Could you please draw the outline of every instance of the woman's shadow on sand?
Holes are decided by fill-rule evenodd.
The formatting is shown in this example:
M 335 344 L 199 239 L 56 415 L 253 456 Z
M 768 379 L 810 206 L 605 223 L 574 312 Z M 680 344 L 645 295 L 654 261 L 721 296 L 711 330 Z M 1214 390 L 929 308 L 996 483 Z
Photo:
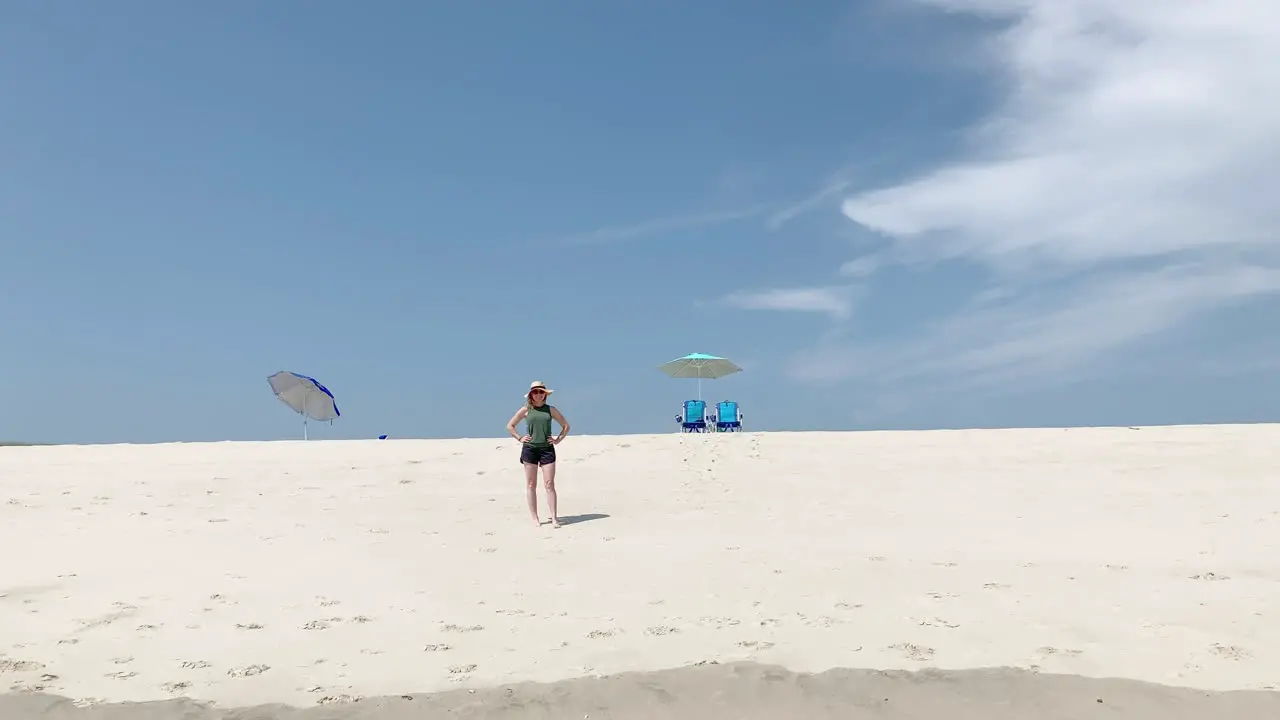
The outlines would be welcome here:
M 601 519 L 606 519 L 610 517 L 608 514 L 596 513 L 589 513 L 576 515 L 560 516 L 559 520 L 562 525 L 571 525 Z

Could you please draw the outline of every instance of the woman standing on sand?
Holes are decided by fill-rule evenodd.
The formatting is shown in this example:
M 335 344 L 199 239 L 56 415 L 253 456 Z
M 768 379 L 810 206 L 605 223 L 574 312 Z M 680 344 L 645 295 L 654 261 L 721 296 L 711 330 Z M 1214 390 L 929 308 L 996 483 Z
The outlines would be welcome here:
M 557 512 L 557 495 L 555 487 L 555 467 L 556 457 L 555 446 L 561 442 L 571 428 L 560 411 L 546 402 L 551 391 L 540 381 L 534 381 L 525 397 L 525 405 L 518 410 L 507 425 L 508 433 L 522 444 L 520 459 L 525 473 L 527 502 L 530 514 L 536 526 L 542 525 L 537 508 L 537 493 L 536 488 L 538 469 L 542 468 L 543 479 L 553 528 L 561 527 Z M 560 425 L 560 432 L 555 437 L 551 435 L 552 419 Z M 526 422 L 526 433 L 522 436 L 515 428 L 522 420 Z

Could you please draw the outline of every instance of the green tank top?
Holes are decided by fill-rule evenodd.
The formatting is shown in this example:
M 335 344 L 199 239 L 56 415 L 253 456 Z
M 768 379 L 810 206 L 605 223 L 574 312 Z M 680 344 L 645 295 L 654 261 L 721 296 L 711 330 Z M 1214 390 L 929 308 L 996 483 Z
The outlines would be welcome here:
M 550 441 L 552 424 L 551 405 L 545 404 L 539 408 L 529 404 L 526 420 L 527 435 L 531 436 L 527 445 L 533 447 L 548 447 L 552 445 Z

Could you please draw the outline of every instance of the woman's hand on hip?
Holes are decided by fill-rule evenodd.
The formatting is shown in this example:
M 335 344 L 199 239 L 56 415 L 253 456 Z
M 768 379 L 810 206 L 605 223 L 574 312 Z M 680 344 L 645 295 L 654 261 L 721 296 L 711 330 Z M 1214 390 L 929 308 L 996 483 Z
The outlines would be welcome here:
M 522 443 L 522 444 L 531 442 L 531 436 L 529 435 L 524 435 L 517 440 Z

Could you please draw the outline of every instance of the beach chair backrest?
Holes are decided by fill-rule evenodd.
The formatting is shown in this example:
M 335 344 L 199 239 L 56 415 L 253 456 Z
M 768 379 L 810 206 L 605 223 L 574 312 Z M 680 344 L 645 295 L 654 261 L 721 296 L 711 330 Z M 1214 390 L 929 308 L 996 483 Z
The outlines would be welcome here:
M 689 400 L 684 402 L 684 418 L 685 422 L 699 422 L 705 419 L 705 401 L 697 400 Z
M 718 417 L 720 422 L 738 422 L 738 406 L 736 402 L 732 401 L 723 401 L 718 404 Z

